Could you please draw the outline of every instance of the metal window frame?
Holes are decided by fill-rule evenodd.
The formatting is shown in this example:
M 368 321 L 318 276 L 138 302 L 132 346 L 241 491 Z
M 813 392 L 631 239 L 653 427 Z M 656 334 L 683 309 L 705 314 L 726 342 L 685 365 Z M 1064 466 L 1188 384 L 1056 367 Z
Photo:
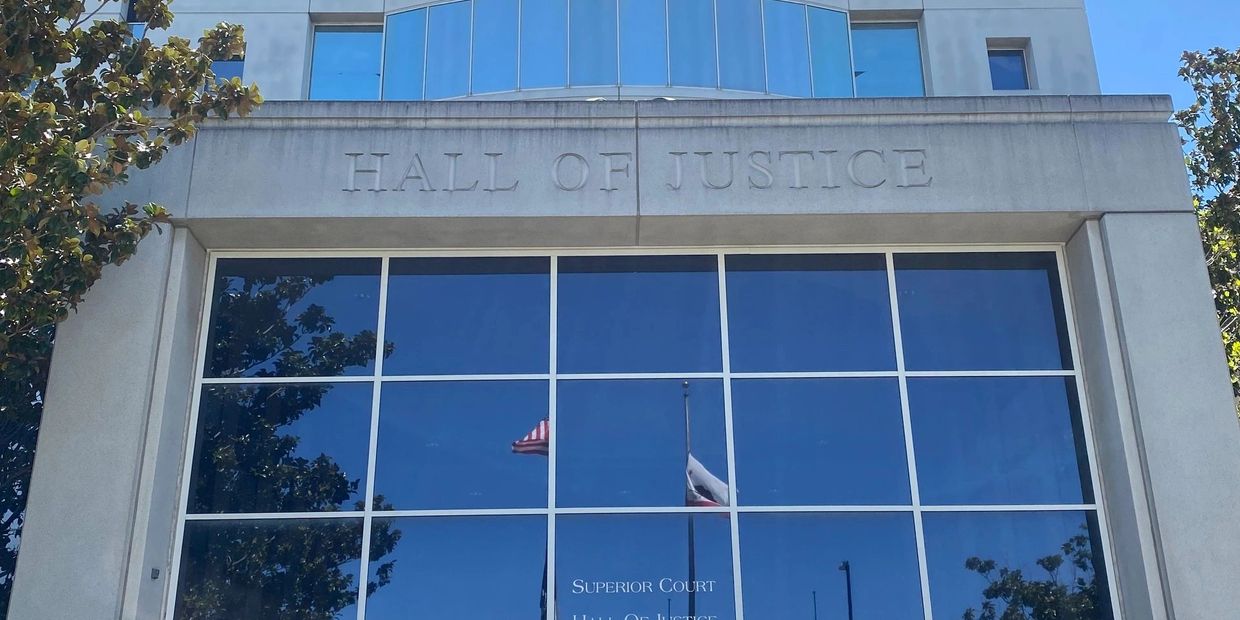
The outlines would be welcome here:
M 1110 578 L 1106 584 L 1113 610 L 1121 610 L 1107 507 L 1096 458 L 1097 444 L 1090 414 L 1064 243 L 1043 244 L 847 246 L 699 246 L 644 248 L 452 250 L 340 250 L 210 251 L 199 328 L 192 401 L 182 458 L 181 486 L 165 605 L 167 617 L 174 616 L 186 524 L 201 521 L 261 521 L 299 518 L 364 520 L 357 604 L 357 620 L 365 619 L 366 597 L 362 594 L 369 568 L 369 539 L 373 519 L 393 517 L 547 516 L 548 574 L 555 575 L 556 515 L 623 514 L 728 514 L 730 519 L 736 620 L 744 620 L 739 519 L 742 514 L 779 513 L 909 513 L 913 518 L 924 619 L 933 620 L 923 518 L 924 513 L 1040 512 L 1081 512 L 1093 515 L 1098 525 L 1100 550 L 1104 566 L 1095 568 L 1095 574 Z M 551 433 L 548 460 L 548 495 L 546 508 L 374 511 L 374 486 L 382 385 L 389 383 L 438 381 L 543 380 L 548 382 L 548 417 L 554 430 L 557 422 L 557 381 L 563 380 L 659 379 L 721 379 L 724 392 L 724 415 L 730 506 L 713 508 L 666 506 L 563 508 L 556 506 L 556 432 Z M 192 514 L 188 509 L 198 418 L 204 384 L 367 382 L 373 383 L 364 510 L 358 511 L 299 513 Z M 732 399 L 732 379 L 771 378 L 831 378 L 836 377 L 881 377 L 898 379 L 910 493 L 909 505 L 804 505 L 738 506 Z M 1080 427 L 1094 501 L 1074 504 L 921 505 L 906 380 L 917 377 L 997 377 L 1063 377 L 1075 380 Z M 218 261 L 225 258 L 329 258 L 365 257 L 381 259 L 379 302 L 374 372 L 370 375 L 339 377 L 204 378 L 211 301 Z M 947 371 L 910 371 L 905 368 L 894 260 L 895 254 L 974 253 L 1017 253 L 1042 252 L 1054 253 L 1061 294 L 1057 301 L 1064 313 L 1072 369 Z M 731 372 L 725 257 L 735 254 L 848 254 L 853 252 L 884 255 L 896 360 L 895 371 Z M 549 257 L 549 364 L 547 373 L 462 375 L 382 375 L 391 259 L 411 257 L 520 257 L 524 256 Z M 557 366 L 559 258 L 575 256 L 658 256 L 687 254 L 716 257 L 720 320 L 721 370 L 717 372 L 678 373 L 559 373 Z M 555 588 L 547 589 L 549 615 L 555 608 Z

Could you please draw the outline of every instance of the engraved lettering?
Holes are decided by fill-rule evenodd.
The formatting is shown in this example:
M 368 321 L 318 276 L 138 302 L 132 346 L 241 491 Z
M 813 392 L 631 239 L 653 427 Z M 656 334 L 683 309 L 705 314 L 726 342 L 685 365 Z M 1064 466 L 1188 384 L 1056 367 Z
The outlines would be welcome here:
M 868 189 L 873 189 L 881 186 L 886 183 L 887 179 L 884 171 L 884 176 L 876 182 L 868 183 L 858 176 L 857 165 L 862 156 L 868 154 L 875 155 L 881 163 L 886 164 L 885 152 L 871 149 L 865 149 L 855 152 L 850 158 L 847 165 L 847 173 L 851 182 L 860 187 Z
M 419 154 L 415 154 L 395 190 L 396 191 L 406 191 L 405 186 L 408 181 L 413 180 L 419 181 L 422 187 L 418 191 L 425 192 L 431 192 L 436 191 L 431 182 Z
M 780 151 L 777 156 L 781 162 L 786 154 L 791 156 L 793 175 L 793 183 L 789 187 L 792 189 L 807 189 L 809 185 L 805 185 L 802 180 L 801 156 L 808 156 L 811 161 L 815 158 L 813 151 Z
M 836 183 L 835 178 L 833 156 L 839 151 L 833 150 L 820 150 L 819 153 L 825 156 L 823 159 L 826 163 L 825 167 L 826 175 L 826 184 L 819 186 L 823 189 L 837 189 L 842 187 Z
M 722 151 L 728 156 L 727 171 L 727 179 L 726 183 L 719 184 L 710 182 L 708 170 L 708 163 L 713 151 L 694 152 L 701 158 L 700 173 L 701 181 L 704 187 L 711 189 L 725 189 L 729 187 L 733 184 L 735 175 L 734 162 L 734 157 L 739 151 Z
M 474 191 L 478 184 L 477 179 L 468 187 L 459 187 L 456 185 L 457 169 L 457 161 L 464 154 L 457 152 L 443 153 L 449 159 L 447 187 L 443 190 L 450 193 L 460 191 Z
M 748 178 L 750 188 L 763 190 L 771 188 L 774 183 L 774 177 L 770 168 L 772 161 L 770 151 L 751 151 L 748 157 L 748 165 L 754 172 L 762 175 L 766 180 L 761 183 L 756 182 L 752 173 Z M 757 156 L 761 155 L 765 157 L 765 164 L 759 162 Z
M 896 186 L 901 188 L 918 187 L 930 187 L 934 178 L 927 173 L 927 151 L 923 149 L 893 149 L 894 153 L 900 153 L 900 162 L 901 182 Z M 910 181 L 910 171 L 916 171 L 920 174 L 916 181 Z
M 674 183 L 667 183 L 666 186 L 673 191 L 677 191 L 681 189 L 683 182 L 683 156 L 687 155 L 687 152 L 670 152 L 668 153 L 674 157 Z
M 488 186 L 482 190 L 486 192 L 504 192 L 515 191 L 519 184 L 519 180 L 514 180 L 511 185 L 504 187 L 497 187 L 497 175 L 498 159 L 504 154 L 501 152 L 490 152 L 484 153 L 488 158 L 489 169 Z
M 369 188 L 368 191 L 375 192 L 382 192 L 387 190 L 381 186 L 383 158 L 389 155 L 389 153 L 369 153 L 370 156 L 374 157 L 376 162 L 374 168 L 359 168 L 359 158 L 364 154 L 360 152 L 344 153 L 351 159 L 348 171 L 348 182 L 344 191 L 349 192 L 354 192 L 361 191 L 357 186 L 357 174 L 373 174 L 373 187 Z
M 632 159 L 632 154 L 628 152 L 612 152 L 608 153 L 599 153 L 605 160 L 604 171 L 604 185 L 600 191 L 610 192 L 619 189 L 614 185 L 612 175 L 615 173 L 623 173 L 625 178 L 630 178 L 630 163 Z M 613 161 L 612 157 L 622 157 L 626 158 L 624 163 L 621 167 L 617 167 Z
M 564 191 L 577 191 L 582 189 L 586 185 L 589 175 L 589 165 L 585 158 L 579 154 L 570 152 L 559 155 L 555 160 L 552 166 L 552 179 L 557 188 Z M 563 181 L 562 172 L 563 162 L 567 159 L 572 159 L 578 161 L 578 178 L 574 184 L 567 184 Z

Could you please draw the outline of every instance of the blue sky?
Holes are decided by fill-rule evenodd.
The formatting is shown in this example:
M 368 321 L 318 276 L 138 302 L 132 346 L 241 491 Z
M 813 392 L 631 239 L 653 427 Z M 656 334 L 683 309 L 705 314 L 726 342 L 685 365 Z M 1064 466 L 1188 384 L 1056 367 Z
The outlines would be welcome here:
M 1206 49 L 1217 46 L 1233 49 L 1240 48 L 1240 0 L 1086 0 L 1103 92 L 1109 94 L 1152 93 L 1173 95 L 1177 108 L 1186 106 L 1192 94 L 1177 75 L 1180 54 L 1187 49 Z

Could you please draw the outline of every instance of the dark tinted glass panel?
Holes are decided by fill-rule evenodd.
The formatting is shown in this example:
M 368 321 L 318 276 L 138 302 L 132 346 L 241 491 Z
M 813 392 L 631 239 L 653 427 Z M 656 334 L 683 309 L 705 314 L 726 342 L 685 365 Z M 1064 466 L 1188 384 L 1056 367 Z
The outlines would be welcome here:
M 387 100 L 419 100 L 423 98 L 423 83 L 425 64 L 426 9 L 420 9 L 396 14 L 389 16 L 387 22 L 383 84 L 383 98 Z
M 570 84 L 574 86 L 601 85 L 613 85 L 617 83 L 617 9 L 616 0 L 570 0 L 571 20 L 570 47 Z
M 719 61 L 720 83 L 723 88 L 760 92 L 766 91 L 763 58 L 762 5 L 756 0 L 717 0 L 716 5 L 719 40 L 725 44 L 719 45 Z
M 993 90 L 1027 90 L 1029 86 L 1025 54 L 1024 50 L 990 50 L 988 54 Z
M 485 93 L 515 90 L 517 83 L 517 64 L 518 0 L 474 0 L 474 32 L 472 78 L 472 93 Z
M 204 388 L 200 406 L 189 511 L 225 513 L 248 512 L 291 512 L 359 510 L 365 487 L 372 387 L 364 383 L 318 383 L 310 384 L 213 385 Z
M 563 373 L 605 372 L 720 371 L 722 367 L 719 320 L 717 259 L 713 257 L 665 256 L 661 257 L 565 257 L 559 261 L 558 368 Z
M 686 402 L 682 382 L 671 380 L 616 380 L 608 381 L 562 381 L 558 384 L 557 417 L 557 506 L 683 506 L 691 503 L 687 487 L 687 450 L 700 465 L 693 477 L 695 486 L 704 486 L 707 492 L 699 493 L 724 499 L 728 477 L 724 429 L 722 383 L 716 380 L 692 381 L 689 388 L 688 413 L 691 437 L 686 441 Z
M 852 27 L 853 56 L 855 64 L 857 97 L 919 97 L 925 95 L 918 27 L 914 24 L 859 24 Z
M 670 67 L 672 84 L 678 86 L 717 87 L 715 23 L 713 0 L 669 0 Z
M 227 81 L 236 78 L 241 79 L 243 76 L 244 60 L 219 60 L 213 61 L 211 67 L 216 79 L 217 83 Z
M 380 94 L 380 59 L 383 31 L 378 27 L 333 26 L 316 28 L 315 32 L 309 98 L 313 100 L 377 100 Z
M 664 86 L 668 83 L 667 66 L 667 28 L 665 0 L 620 0 L 620 29 L 621 83 L 628 85 Z
M 376 472 L 376 496 L 383 496 L 381 508 L 410 509 L 515 508 L 547 506 L 547 457 L 537 454 L 515 453 L 513 443 L 522 439 L 548 417 L 548 385 L 540 381 L 513 382 L 482 381 L 478 382 L 442 382 L 388 383 L 382 389 Z
M 522 88 L 563 87 L 567 82 L 567 0 L 542 0 L 537 2 L 523 2 L 521 8 L 521 40 L 520 83 Z
M 935 618 L 1068 618 L 1084 620 L 1107 620 L 1112 618 L 1096 525 L 1092 516 L 1082 512 L 996 512 L 992 513 L 940 513 L 924 515 L 926 550 L 932 606 Z M 993 615 L 984 615 L 982 609 L 993 607 Z
M 922 502 L 929 504 L 1027 504 L 1091 502 L 1076 395 L 1071 379 L 1057 377 L 1002 377 L 994 378 L 912 378 L 907 381 Z
M 848 21 L 847 15 L 842 12 L 809 7 L 810 48 L 812 59 L 814 97 L 853 97 L 853 76 Z
M 773 0 L 764 0 L 767 56 L 768 85 L 771 93 L 800 97 L 811 97 L 811 77 L 805 5 Z
M 384 374 L 391 375 L 522 373 L 547 372 L 549 360 L 550 291 L 549 258 L 418 259 L 395 259 L 391 261 L 385 338 L 395 347 L 384 363 Z
M 430 7 L 428 16 L 429 24 L 427 37 L 428 63 L 426 73 L 426 98 L 431 100 L 463 96 L 468 93 L 469 79 L 470 22 L 471 2 L 455 2 Z
M 880 255 L 735 255 L 726 258 L 730 357 L 733 372 L 790 371 L 895 370 L 895 356 L 885 259 Z
M 322 376 L 371 374 L 373 367 L 377 322 L 380 261 L 376 259 L 220 259 L 216 265 L 206 374 L 212 377 L 261 376 Z
M 733 381 L 733 408 L 739 503 L 743 505 L 868 505 L 909 504 L 910 495 L 899 388 L 896 379 L 773 379 Z
M 855 617 L 891 620 L 915 620 L 923 617 L 919 572 L 912 516 L 905 513 L 883 514 L 747 514 L 740 517 L 741 552 L 745 610 L 748 618 L 849 618 L 850 597 Z
M 680 515 L 582 515 L 558 517 L 556 525 L 556 587 L 559 617 L 566 620 L 575 614 L 578 619 L 641 617 L 652 619 L 696 617 L 730 620 L 735 618 L 729 519 L 724 514 Z
M 542 620 L 547 528 L 545 516 L 505 516 L 501 517 L 430 517 L 374 520 L 370 560 L 371 582 L 376 583 L 385 572 L 391 581 L 378 588 L 367 600 L 367 620 L 402 620 L 417 618 L 452 620 L 474 618 L 483 619 Z
M 924 254 L 896 256 L 895 263 L 905 361 L 908 370 L 959 370 L 1060 369 L 1072 368 L 1056 263 L 1054 254 L 1011 254 Z
M 363 525 L 360 519 L 267 520 L 261 521 L 196 521 L 186 523 L 175 616 L 179 620 L 210 618 L 314 618 L 341 620 L 356 618 Z

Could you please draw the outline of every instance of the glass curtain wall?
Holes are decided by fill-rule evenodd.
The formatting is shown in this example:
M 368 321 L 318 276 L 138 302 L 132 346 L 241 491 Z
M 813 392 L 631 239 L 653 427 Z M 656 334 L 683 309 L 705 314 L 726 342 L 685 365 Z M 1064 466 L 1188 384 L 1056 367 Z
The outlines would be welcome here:
M 813 617 L 908 619 L 1040 615 L 1081 619 L 1111 618 L 1098 505 L 1057 256 L 1054 252 L 721 254 L 690 252 L 676 255 L 315 258 L 219 258 L 215 263 L 183 513 L 172 618 L 524 619 L 713 617 L 717 620 Z
M 796 2 L 780 0 L 552 0 L 533 2 L 514 0 L 460 0 L 388 15 L 382 98 L 391 100 L 442 99 L 511 91 L 576 87 L 698 87 L 800 97 L 853 97 L 847 13 Z

